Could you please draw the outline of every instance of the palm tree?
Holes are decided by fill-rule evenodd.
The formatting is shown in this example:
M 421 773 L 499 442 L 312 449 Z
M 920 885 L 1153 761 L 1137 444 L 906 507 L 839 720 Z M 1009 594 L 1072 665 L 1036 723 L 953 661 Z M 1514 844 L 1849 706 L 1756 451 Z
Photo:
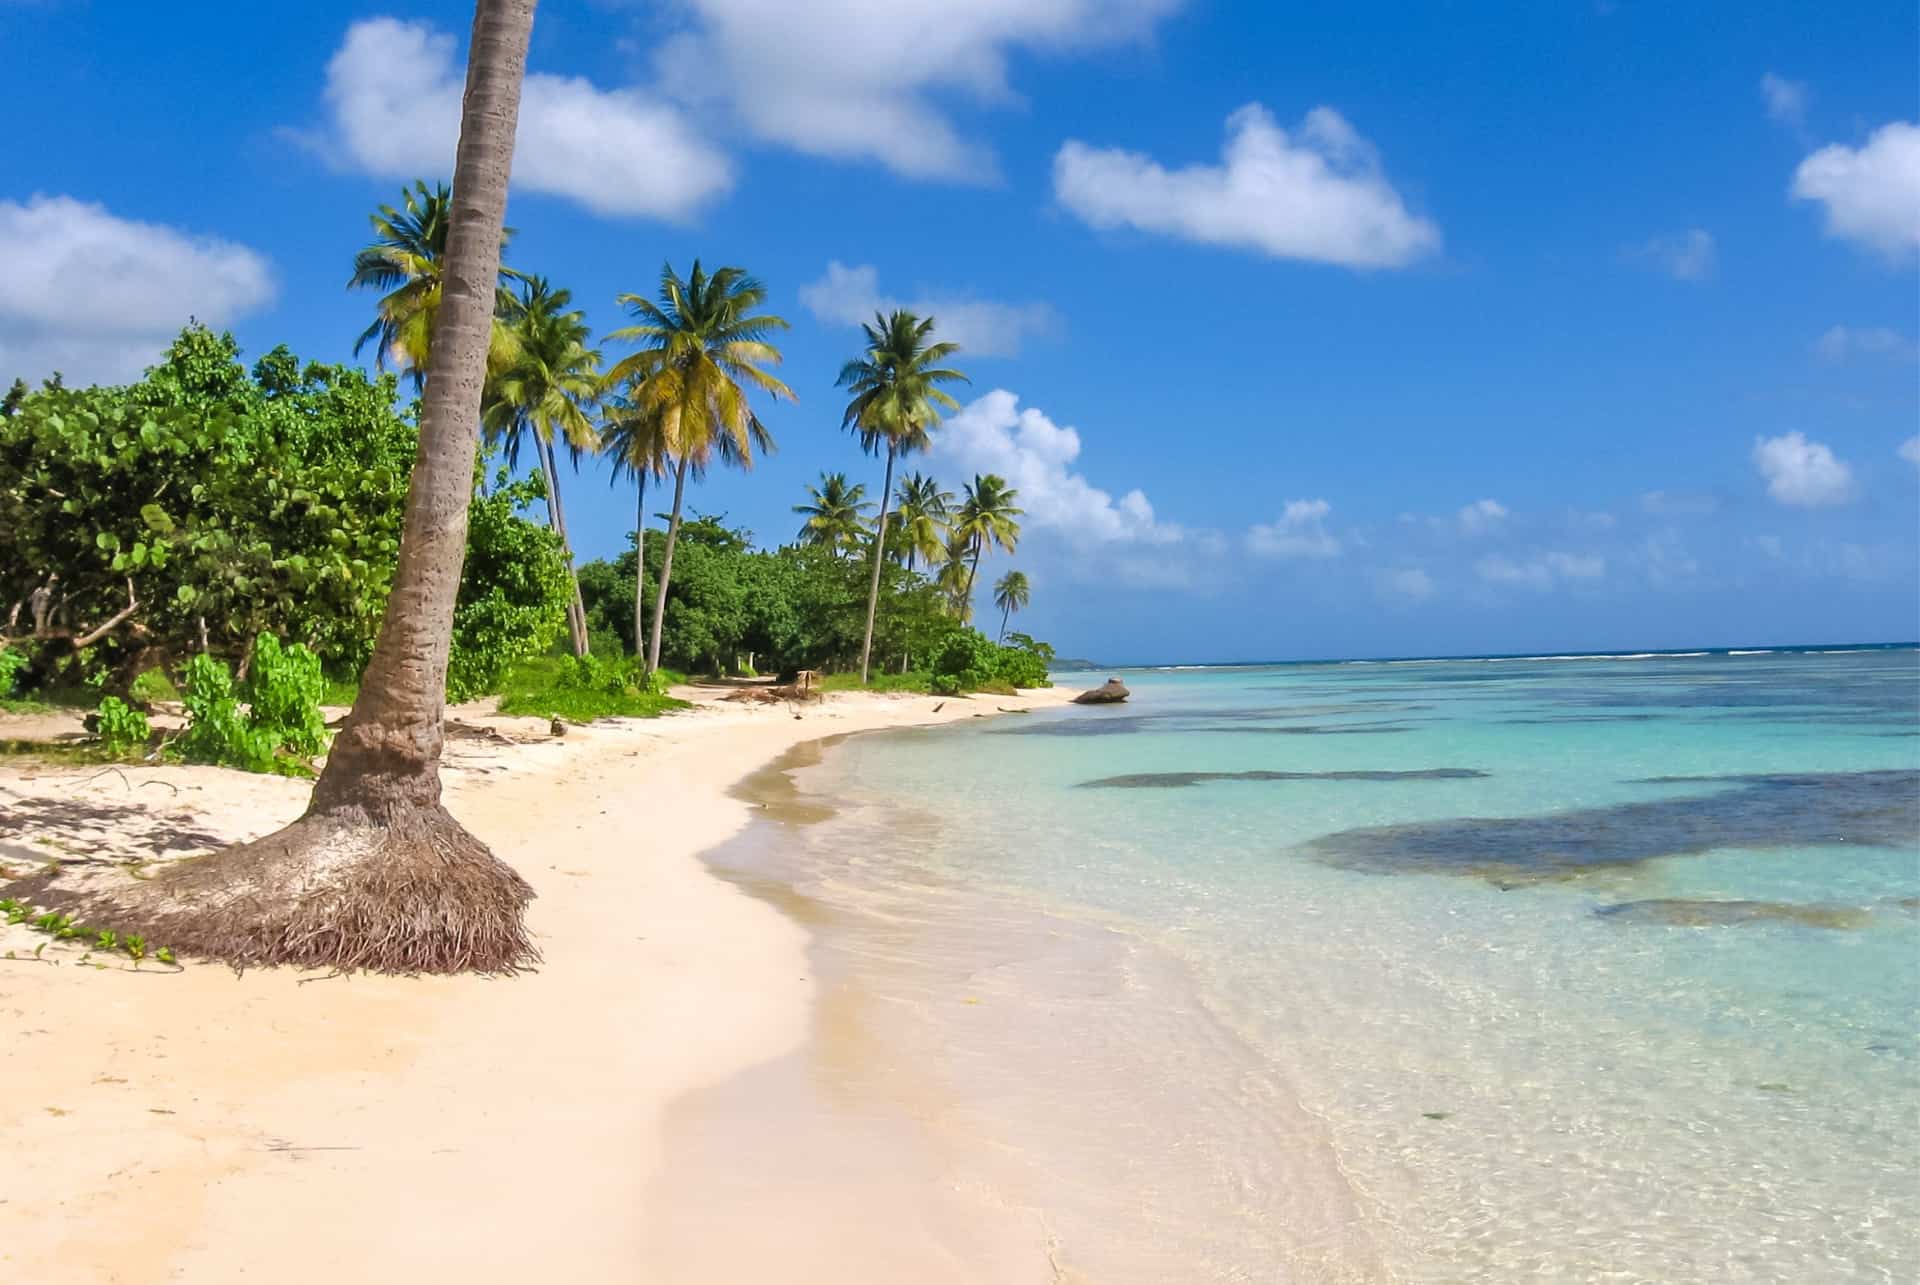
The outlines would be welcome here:
M 673 471 L 659 415 L 640 414 L 622 400 L 609 408 L 601 435 L 601 450 L 613 460 L 612 481 L 626 473 L 636 481 L 636 523 L 634 534 L 636 573 L 633 612 L 635 656 L 648 655 L 643 603 L 644 573 L 645 493 L 649 479 L 661 482 Z
M 971 619 L 971 603 L 968 593 L 972 543 L 969 536 L 955 527 L 950 527 L 940 553 L 941 560 L 935 574 L 935 584 L 946 596 L 954 615 L 964 624 Z
M 377 340 L 376 363 L 383 370 L 390 360 L 407 369 L 417 390 L 422 386 L 430 360 L 429 341 L 440 302 L 453 208 L 451 190 L 443 183 L 431 188 L 419 179 L 403 192 L 403 207 L 381 205 L 369 218 L 377 238 L 356 255 L 348 289 L 375 289 L 385 292 L 377 304 L 375 319 L 354 343 L 356 357 L 368 342 Z M 489 367 L 494 370 L 508 364 L 513 342 L 503 326 L 496 325 L 490 338 Z M 517 275 L 503 267 L 497 272 L 503 284 L 496 297 L 496 313 L 511 305 L 503 283 Z M 502 253 L 513 230 L 502 228 L 500 237 Z
M 534 0 L 477 0 L 444 255 L 445 300 L 432 319 L 419 434 L 396 569 L 376 648 L 302 818 L 269 836 L 189 862 L 139 885 L 140 905 L 116 914 L 118 925 L 151 934 L 179 949 L 233 962 L 401 972 L 510 971 L 538 956 L 525 933 L 523 913 L 532 889 L 448 814 L 439 800 L 446 672 L 463 560 L 498 275 L 502 227 Z
M 575 656 L 588 655 L 586 616 L 573 568 L 573 555 L 567 530 L 554 446 L 557 439 L 565 443 L 577 469 L 580 454 L 596 449 L 599 440 L 589 410 L 601 391 L 600 352 L 588 346 L 589 329 L 580 310 L 569 310 L 570 291 L 553 288 L 544 277 L 525 277 L 504 318 L 515 340 L 512 364 L 494 378 L 481 421 L 489 439 L 505 443 L 509 465 L 516 464 L 523 440 L 531 437 L 547 487 L 549 522 L 561 539 L 573 590 L 567 616 Z
M 934 479 L 923 474 L 913 473 L 904 478 L 896 491 L 895 500 L 902 538 L 896 556 L 900 556 L 909 572 L 914 569 L 917 557 L 932 566 L 944 547 L 946 531 L 954 496 L 942 489 Z
M 663 267 L 656 300 L 625 293 L 616 299 L 636 318 L 636 324 L 611 333 L 608 338 L 641 343 L 641 350 L 619 361 L 608 374 L 637 413 L 658 417 L 665 455 L 673 463 L 675 488 L 647 661 L 649 673 L 658 667 L 665 606 L 688 471 L 703 469 L 713 456 L 750 470 L 755 450 L 773 450 L 772 437 L 749 404 L 746 384 L 777 398 L 794 399 L 791 389 L 761 368 L 782 359 L 767 337 L 789 325 L 776 315 L 754 313 L 766 299 L 765 287 L 739 267 L 722 267 L 708 277 L 696 259 L 689 277 L 683 281 L 668 264 Z
M 885 445 L 886 465 L 875 535 L 861 664 L 861 682 L 867 682 L 895 458 L 926 447 L 930 430 L 939 422 L 941 409 L 958 410 L 958 403 L 940 385 L 967 381 L 965 374 L 939 365 L 960 349 L 952 342 L 928 343 L 935 321 L 898 308 L 884 317 L 876 312 L 875 324 L 862 324 L 867 346 L 862 356 L 844 364 L 836 383 L 852 392 L 841 426 L 858 433 L 864 450 L 873 455 Z
M 996 474 L 975 475 L 973 482 L 965 485 L 965 496 L 954 522 L 954 530 L 965 538 L 970 547 L 971 559 L 963 596 L 970 616 L 973 588 L 982 552 L 989 546 L 996 546 L 1008 553 L 1014 552 L 1020 533 L 1019 518 L 1024 511 L 1012 505 L 1019 493 Z
M 1030 587 L 1027 575 L 1017 570 L 1010 570 L 994 585 L 994 603 L 1003 611 L 1003 620 L 997 640 L 1003 640 L 1011 614 L 1025 609 L 1030 600 Z
M 796 537 L 803 544 L 823 546 L 841 556 L 856 550 L 866 529 L 863 515 L 874 506 L 864 499 L 864 484 L 850 484 L 845 473 L 822 473 L 820 484 L 808 486 L 809 503 L 794 506 L 793 511 L 806 517 Z

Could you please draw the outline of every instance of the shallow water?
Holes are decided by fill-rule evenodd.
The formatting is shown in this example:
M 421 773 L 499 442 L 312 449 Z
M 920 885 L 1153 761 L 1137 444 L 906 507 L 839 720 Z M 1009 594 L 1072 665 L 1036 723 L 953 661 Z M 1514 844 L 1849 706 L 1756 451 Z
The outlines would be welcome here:
M 811 814 L 771 861 L 779 877 L 835 912 L 818 952 L 875 998 L 870 1036 L 941 1083 L 944 1128 L 990 1160 L 963 1178 L 1042 1211 L 1062 1264 L 1095 1280 L 1916 1280 L 1920 1269 L 1920 652 L 1882 651 L 1300 666 L 1128 674 L 1132 703 L 851 739 L 797 776 L 802 793 L 837 805 Z

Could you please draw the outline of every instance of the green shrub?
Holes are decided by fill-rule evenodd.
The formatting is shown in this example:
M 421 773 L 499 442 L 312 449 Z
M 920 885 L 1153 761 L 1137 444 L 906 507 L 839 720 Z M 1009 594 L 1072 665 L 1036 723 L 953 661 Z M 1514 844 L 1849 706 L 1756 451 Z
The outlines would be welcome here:
M 27 667 L 31 659 L 22 649 L 10 646 L 0 650 L 0 698 L 5 698 L 13 694 L 14 683 L 19 672 Z
M 128 701 L 136 707 L 149 710 L 159 701 L 177 701 L 180 697 L 179 691 L 162 668 L 156 667 L 140 673 L 129 686 Z
M 242 718 L 231 672 L 225 663 L 203 653 L 192 657 L 185 666 L 183 699 L 189 724 L 173 747 L 188 761 L 232 766 L 261 773 L 273 769 L 274 754 L 268 737 L 254 734 Z
M 102 700 L 97 712 L 97 733 L 101 748 L 114 757 L 128 757 L 145 752 L 151 735 L 151 729 L 144 713 L 116 697 L 109 696 Z
M 935 656 L 931 670 L 933 691 L 937 694 L 954 695 L 978 689 L 998 676 L 1000 649 L 976 629 L 965 629 L 954 632 L 947 638 Z
M 257 639 L 246 690 L 249 707 L 248 722 L 253 729 L 271 735 L 276 749 L 307 759 L 323 752 L 328 737 L 319 704 L 326 689 L 319 658 L 300 643 L 283 649 L 276 637 L 265 633 Z
M 244 717 L 239 710 L 240 696 L 227 665 L 205 654 L 195 656 L 186 665 L 184 701 L 189 720 L 187 729 L 175 746 L 188 761 L 224 765 L 251 771 L 301 775 L 312 770 L 308 760 L 325 748 L 326 730 L 317 704 L 325 689 L 318 658 L 300 644 L 283 649 L 272 635 L 262 635 L 256 642 L 253 664 L 245 691 L 250 708 Z
M 681 677 L 664 670 L 646 678 L 639 658 L 613 658 L 591 655 L 580 658 L 569 656 L 544 656 L 515 665 L 503 679 L 499 709 L 504 714 L 558 718 L 584 723 L 603 716 L 650 717 L 685 706 L 685 702 L 664 695 L 669 685 Z
M 1042 688 L 1051 686 L 1048 668 L 1054 657 L 1054 651 L 1050 644 L 1037 641 L 1022 632 L 1009 635 L 1008 644 L 999 648 L 998 678 L 1016 688 Z

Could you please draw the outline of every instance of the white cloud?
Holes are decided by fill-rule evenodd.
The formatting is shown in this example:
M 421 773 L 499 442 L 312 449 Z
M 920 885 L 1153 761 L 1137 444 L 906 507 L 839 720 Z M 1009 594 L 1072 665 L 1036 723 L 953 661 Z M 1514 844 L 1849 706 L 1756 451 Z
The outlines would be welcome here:
M 1509 510 L 1496 500 L 1485 498 L 1464 506 L 1458 513 L 1456 519 L 1461 530 L 1468 534 L 1478 534 L 1496 526 L 1509 516 Z
M 1761 77 L 1760 88 L 1769 119 L 1798 128 L 1804 124 L 1810 93 L 1808 85 L 1804 82 L 1792 81 L 1769 71 Z
M 906 300 L 880 292 L 877 271 L 872 265 L 848 266 L 831 260 L 823 277 L 800 288 L 801 302 L 821 321 L 850 326 L 871 321 L 876 313 L 903 307 L 936 320 L 935 339 L 956 341 L 969 356 L 1014 356 L 1026 338 L 1050 334 L 1058 328 L 1058 316 L 1048 304 L 1038 301 L 1015 304 L 943 292 L 922 292 Z
M 998 388 L 978 398 L 947 419 L 934 439 L 933 458 L 953 468 L 943 475 L 959 480 L 976 474 L 997 473 L 1018 490 L 1017 505 L 1026 511 L 1022 523 L 1028 528 L 1057 530 L 1069 543 L 1081 547 L 1112 544 L 1164 545 L 1180 541 L 1189 534 L 1180 526 L 1159 521 L 1144 493 L 1136 488 L 1117 498 L 1092 484 L 1072 467 L 1082 451 L 1078 431 L 1056 424 L 1037 408 L 1020 408 L 1016 394 Z
M 1772 438 L 1756 439 L 1753 455 L 1755 466 L 1767 481 L 1769 495 L 1778 502 L 1789 506 L 1813 508 L 1844 504 L 1854 496 L 1854 480 L 1851 468 L 1825 445 L 1808 439 L 1801 432 L 1795 431 Z
M 1677 531 L 1669 529 L 1652 533 L 1644 541 L 1637 552 L 1637 560 L 1644 566 L 1649 582 L 1662 587 L 1686 582 L 1698 575 L 1701 569 L 1700 563 L 1692 556 Z
M 1249 104 L 1230 115 L 1220 164 L 1169 169 L 1145 154 L 1069 141 L 1056 153 L 1053 176 L 1056 199 L 1095 228 L 1131 227 L 1207 244 L 1252 249 L 1271 256 L 1365 268 L 1401 267 L 1439 249 L 1441 234 L 1435 223 L 1412 214 L 1383 174 L 1373 148 L 1334 109 L 1316 106 L 1290 135 L 1261 104 Z
M 583 78 L 532 72 L 524 78 L 512 179 L 515 189 L 567 198 L 598 214 L 684 219 L 732 185 L 731 165 L 673 105 L 634 89 L 600 89 Z M 451 177 L 455 155 L 464 80 L 455 39 L 427 24 L 380 17 L 354 23 L 328 65 L 325 98 L 330 117 L 328 128 L 308 140 L 335 164 L 387 178 Z
M 268 259 L 244 246 L 162 225 L 119 218 L 100 205 L 65 196 L 34 195 L 25 203 L 0 201 L 0 341 L 0 383 L 16 377 L 41 378 L 59 369 L 70 384 L 131 380 L 156 359 L 191 316 L 213 326 L 224 326 L 271 303 L 276 288 Z
M 1678 234 L 1657 236 L 1644 243 L 1628 248 L 1628 258 L 1650 261 L 1676 280 L 1689 281 L 1705 280 L 1713 273 L 1716 255 L 1716 244 L 1711 232 L 1695 227 Z
M 1256 555 L 1276 558 L 1303 557 L 1325 558 L 1339 555 L 1342 545 L 1325 527 L 1325 520 L 1331 511 L 1331 504 L 1323 499 L 1295 499 L 1286 502 L 1281 516 L 1273 523 L 1253 525 L 1247 533 L 1247 546 Z
M 1920 124 L 1898 121 L 1883 125 L 1858 149 L 1834 143 L 1807 156 L 1795 171 L 1791 189 L 1793 198 L 1818 201 L 1826 207 L 1826 234 L 1859 243 L 1895 261 L 1911 258 L 1920 243 Z
M 898 173 L 915 178 L 990 182 L 998 172 L 991 148 L 962 134 L 934 101 L 935 95 L 956 95 L 988 107 L 1020 104 L 1008 78 L 1008 60 L 1015 52 L 1064 53 L 1139 39 L 1182 0 L 920 0 L 806 0 L 682 0 L 689 28 L 660 43 L 655 62 L 666 90 L 703 110 L 725 108 L 758 137 L 817 156 L 878 161 Z
M 1376 593 L 1390 601 L 1400 603 L 1411 603 L 1423 601 L 1433 596 L 1435 588 L 1432 578 L 1426 571 L 1418 568 L 1400 568 L 1380 571 L 1375 578 Z
M 1899 361 L 1920 361 L 1920 346 L 1912 339 L 1887 327 L 1852 328 L 1837 324 L 1821 335 L 1814 343 L 1815 352 L 1824 361 L 1838 363 L 1853 355 L 1884 356 Z
M 1916 435 L 1905 440 L 1897 449 L 1898 456 L 1920 468 L 1920 435 Z
M 1592 580 L 1604 577 L 1606 568 L 1605 559 L 1597 555 L 1579 555 L 1562 552 L 1549 552 L 1521 561 L 1499 554 L 1481 558 L 1475 565 L 1476 574 L 1490 583 L 1546 590 L 1558 583 L 1570 580 Z

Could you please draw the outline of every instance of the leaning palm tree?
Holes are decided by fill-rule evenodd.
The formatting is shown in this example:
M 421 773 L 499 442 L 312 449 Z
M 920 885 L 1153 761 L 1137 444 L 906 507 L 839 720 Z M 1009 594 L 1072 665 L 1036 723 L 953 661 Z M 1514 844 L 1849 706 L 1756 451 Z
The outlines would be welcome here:
M 918 472 L 905 477 L 896 491 L 895 500 L 902 538 L 895 552 L 910 572 L 915 568 L 916 558 L 933 566 L 944 548 L 947 526 L 955 496 L 941 488 L 935 479 Z
M 805 517 L 796 537 L 801 544 L 826 547 L 837 555 L 846 555 L 856 550 L 866 530 L 864 515 L 875 506 L 864 499 L 865 489 L 863 484 L 850 484 L 845 473 L 822 473 L 819 485 L 808 485 L 808 502 L 794 506 L 793 511 Z
M 970 621 L 972 612 L 968 592 L 972 551 L 972 542 L 969 536 L 955 528 L 950 528 L 940 553 L 940 560 L 934 576 L 935 586 L 943 593 L 954 616 L 963 623 Z
M 994 585 L 994 603 L 1003 611 L 1003 618 L 997 641 L 1004 639 L 1011 614 L 1025 609 L 1030 600 L 1030 587 L 1027 575 L 1017 570 L 1010 570 Z
M 975 475 L 974 481 L 965 486 L 965 496 L 954 521 L 954 530 L 965 538 L 970 547 L 971 562 L 963 595 L 970 615 L 974 583 L 981 555 L 988 546 L 996 546 L 1009 554 L 1015 550 L 1020 533 L 1019 518 L 1024 511 L 1012 505 L 1019 493 L 996 474 Z
M 417 392 L 426 377 L 430 355 L 429 343 L 440 302 L 454 204 L 450 190 L 444 182 L 431 189 L 420 179 L 403 192 L 402 208 L 381 204 L 370 217 L 376 239 L 356 254 L 348 288 L 382 290 L 374 320 L 354 343 L 356 357 L 369 342 L 376 342 L 376 364 L 384 370 L 390 361 L 408 370 Z M 512 339 L 503 326 L 495 324 L 489 341 L 489 369 L 503 368 L 512 354 Z M 503 266 L 498 273 L 502 283 L 495 300 L 495 312 L 505 312 L 511 301 L 503 283 L 515 275 Z M 500 235 L 502 253 L 513 231 L 503 228 Z
M 504 443 L 509 465 L 516 465 L 523 440 L 532 439 L 547 489 L 549 521 L 562 543 L 572 589 L 567 618 L 575 656 L 588 655 L 586 617 L 573 566 L 573 555 L 566 525 L 555 450 L 556 439 L 565 444 L 577 469 L 581 454 L 596 449 L 597 435 L 590 409 L 601 391 L 600 352 L 588 346 L 589 332 L 582 312 L 569 309 L 570 291 L 553 288 L 544 277 L 525 277 L 504 318 L 515 341 L 511 363 L 493 379 L 481 422 L 489 440 Z
M 959 404 L 940 385 L 967 381 L 965 374 L 939 365 L 960 349 L 952 342 L 928 342 L 935 322 L 898 308 L 886 316 L 876 313 L 875 324 L 862 324 L 867 346 L 861 356 L 844 364 L 836 382 L 852 393 L 843 415 L 843 427 L 856 432 L 869 455 L 885 450 L 886 466 L 874 539 L 869 595 L 861 657 L 861 682 L 867 682 L 895 458 L 926 447 L 930 430 L 939 422 L 942 409 L 957 410 Z
M 611 481 L 628 474 L 636 481 L 636 523 L 634 533 L 636 576 L 633 609 L 635 656 L 648 655 L 644 610 L 644 573 L 645 497 L 648 481 L 662 482 L 673 472 L 660 417 L 640 413 L 620 399 L 607 409 L 601 433 L 601 450 L 612 460 Z
M 190 952 L 242 965 L 283 963 L 330 969 L 402 972 L 510 971 L 538 956 L 525 932 L 523 912 L 533 890 L 447 812 L 439 801 L 446 672 L 464 553 L 505 206 L 534 0 L 477 0 L 446 241 L 444 302 L 433 319 L 416 458 L 411 475 L 398 560 L 379 637 L 350 714 L 334 741 L 304 816 L 269 836 L 178 865 L 128 891 L 120 906 L 98 908 L 103 919 Z
M 675 489 L 657 595 L 647 665 L 649 673 L 658 667 L 665 607 L 688 472 L 701 470 L 714 457 L 750 470 L 755 450 L 769 452 L 773 439 L 750 405 L 747 386 L 790 401 L 794 395 L 786 385 L 761 368 L 782 360 L 768 336 L 789 326 L 781 317 L 754 312 L 766 299 L 765 287 L 739 267 L 721 267 L 709 277 L 696 259 L 689 277 L 682 280 L 669 264 L 663 267 L 656 299 L 625 293 L 616 299 L 637 319 L 634 325 L 612 332 L 608 338 L 640 343 L 640 350 L 617 363 L 608 374 L 637 413 L 659 417 L 665 455 L 672 461 Z

